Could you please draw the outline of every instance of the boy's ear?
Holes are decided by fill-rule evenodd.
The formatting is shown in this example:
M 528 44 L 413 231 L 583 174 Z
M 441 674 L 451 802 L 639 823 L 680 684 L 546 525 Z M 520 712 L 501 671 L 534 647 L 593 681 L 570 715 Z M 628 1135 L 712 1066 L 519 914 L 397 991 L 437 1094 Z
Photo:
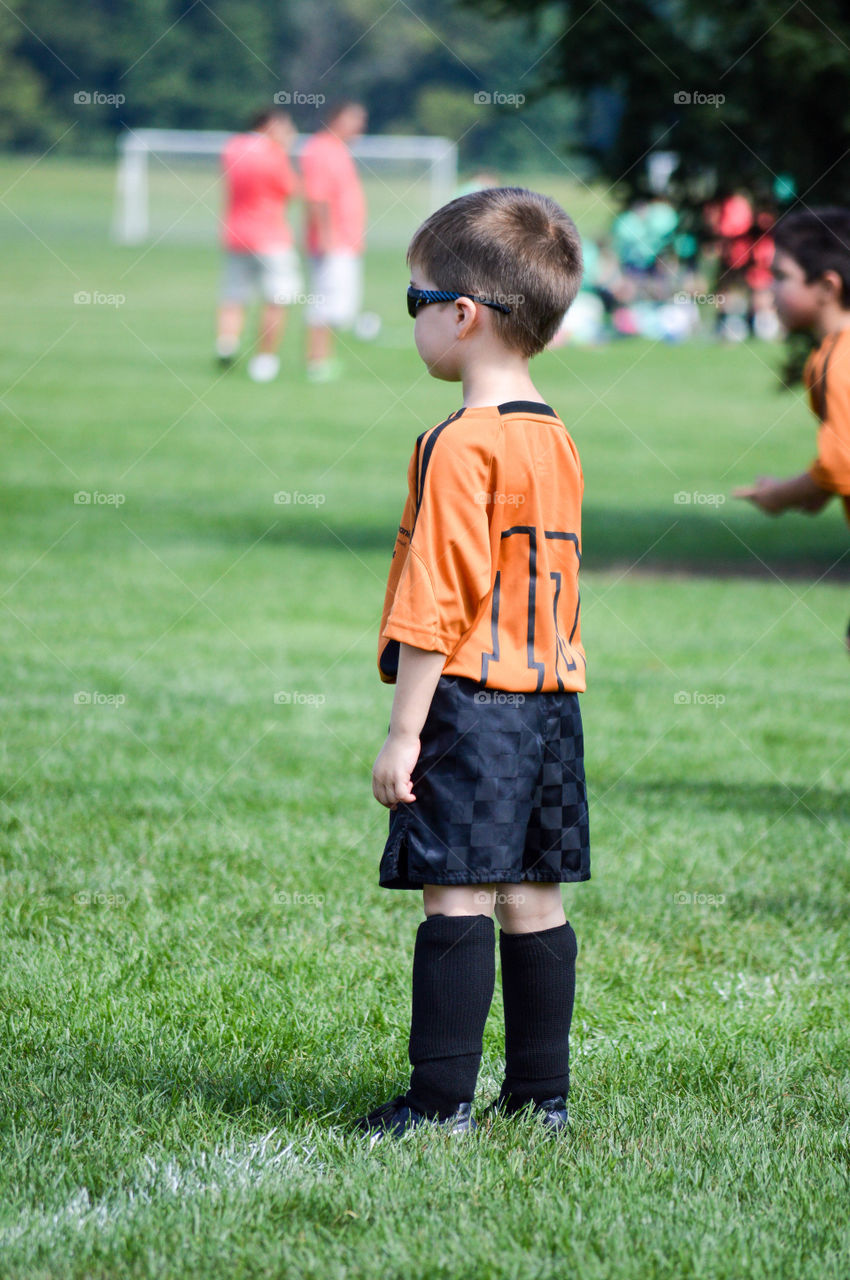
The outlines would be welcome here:
M 837 302 L 841 302 L 844 289 L 843 281 L 841 275 L 835 270 L 830 269 L 823 272 L 819 278 L 819 282 Z
M 455 317 L 459 330 L 459 336 L 464 337 L 472 333 L 478 324 L 479 308 L 472 300 L 466 297 L 462 297 L 454 301 Z

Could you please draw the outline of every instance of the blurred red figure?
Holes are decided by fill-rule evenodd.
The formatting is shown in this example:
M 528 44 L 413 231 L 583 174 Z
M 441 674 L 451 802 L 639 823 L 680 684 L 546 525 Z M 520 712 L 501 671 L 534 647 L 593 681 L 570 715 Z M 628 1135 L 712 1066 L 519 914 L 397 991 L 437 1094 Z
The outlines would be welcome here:
M 704 221 L 714 240 L 713 251 L 719 265 L 713 293 L 717 294 L 718 330 L 721 336 L 737 342 L 751 335 L 767 339 L 777 336 L 780 325 L 773 305 L 771 264 L 775 248 L 770 233 L 776 214 L 766 206 L 756 211 L 747 194 L 737 192 L 707 204 L 704 210 Z
M 259 325 L 258 347 L 249 364 L 249 376 L 258 383 L 272 380 L 280 370 L 277 350 L 285 322 L 285 306 L 295 302 L 303 289 L 300 267 L 291 229 L 286 220 L 286 205 L 298 189 L 298 180 L 287 155 L 297 135 L 288 114 L 274 109 L 261 112 L 253 121 L 249 131 L 232 137 L 222 152 L 221 164 L 226 187 L 226 206 L 223 224 L 225 260 L 217 322 L 216 352 L 221 363 L 229 363 L 237 352 L 244 322 L 246 304 L 259 292 L 264 304 Z

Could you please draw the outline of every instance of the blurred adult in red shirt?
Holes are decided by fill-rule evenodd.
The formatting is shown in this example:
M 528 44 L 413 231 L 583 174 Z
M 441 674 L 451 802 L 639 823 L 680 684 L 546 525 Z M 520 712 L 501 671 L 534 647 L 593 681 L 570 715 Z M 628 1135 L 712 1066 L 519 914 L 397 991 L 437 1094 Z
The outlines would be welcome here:
M 226 186 L 226 205 L 223 223 L 225 258 L 218 314 L 216 351 L 220 362 L 229 363 L 237 353 L 244 322 L 246 304 L 259 293 L 263 302 L 256 350 L 249 363 L 249 376 L 261 383 L 276 378 L 279 368 L 278 347 L 285 323 L 285 309 L 303 293 L 303 283 L 293 235 L 286 218 L 287 203 L 299 189 L 299 182 L 288 156 L 296 135 L 291 119 L 285 112 L 273 109 L 261 112 L 253 121 L 249 132 L 232 137 L 222 152 L 221 163 Z
M 312 381 L 328 381 L 338 375 L 339 367 L 332 359 L 334 330 L 351 327 L 359 312 L 362 295 L 362 258 L 364 247 L 366 208 L 362 185 L 348 144 L 364 132 L 367 121 L 366 109 L 359 102 L 343 101 L 332 106 L 326 116 L 324 127 L 307 141 L 301 155 L 301 169 L 307 206 L 307 247 L 312 266 L 311 298 L 307 314 L 307 374 Z

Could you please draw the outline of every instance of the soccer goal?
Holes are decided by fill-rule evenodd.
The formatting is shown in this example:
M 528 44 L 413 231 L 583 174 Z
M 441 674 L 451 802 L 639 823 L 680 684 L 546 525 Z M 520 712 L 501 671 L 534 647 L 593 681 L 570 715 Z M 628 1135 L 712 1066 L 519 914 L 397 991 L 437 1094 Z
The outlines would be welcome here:
M 129 130 L 120 136 L 113 237 L 120 244 L 137 244 L 163 239 L 212 243 L 217 239 L 223 196 L 219 167 L 219 155 L 232 132 L 143 129 Z M 421 221 L 455 194 L 457 183 L 457 145 L 441 137 L 365 135 L 350 144 L 367 194 L 369 243 L 376 246 L 403 246 Z M 308 135 L 299 134 L 292 151 L 297 159 Z

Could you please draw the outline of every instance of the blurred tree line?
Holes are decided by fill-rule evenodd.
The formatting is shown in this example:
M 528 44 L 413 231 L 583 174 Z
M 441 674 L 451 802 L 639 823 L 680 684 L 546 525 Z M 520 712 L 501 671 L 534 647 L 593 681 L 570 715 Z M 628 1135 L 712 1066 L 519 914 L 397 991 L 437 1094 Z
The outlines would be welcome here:
M 565 161 L 579 174 L 600 173 L 625 199 L 647 190 L 646 154 L 658 149 L 676 152 L 675 194 L 684 206 L 737 187 L 768 195 L 780 183 L 807 202 L 850 201 L 850 9 L 844 0 L 794 0 L 634 0 L 626 7 L 588 0 L 235 0 L 92 0 L 75 7 L 62 0 L 16 0 L 15 7 L 0 6 L 0 146 L 111 153 L 122 126 L 238 129 L 277 93 L 358 97 L 368 105 L 372 132 L 443 134 L 459 141 L 463 165 L 541 169 L 547 158 L 555 170 Z M 292 108 L 299 129 L 316 127 L 316 107 L 295 101 Z
M 579 104 L 576 133 L 585 154 L 594 158 L 601 173 L 627 197 L 647 195 L 648 174 L 645 158 L 652 150 L 670 150 L 679 158 L 672 189 L 680 206 L 695 205 L 708 196 L 743 189 L 757 198 L 788 204 L 795 196 L 807 204 L 850 203 L 850 6 L 843 0 L 641 0 L 620 6 L 586 0 L 465 0 L 470 9 L 502 21 L 525 15 L 533 29 L 559 30 L 561 36 L 537 67 L 538 91 L 543 95 L 568 83 Z
M 121 128 L 239 129 L 278 93 L 360 98 L 369 107 L 371 132 L 440 134 L 458 140 L 464 166 L 502 165 L 521 170 L 530 155 L 537 170 L 548 160 L 556 168 L 573 148 L 578 102 L 561 88 L 542 101 L 516 104 L 517 96 L 529 97 L 537 63 L 557 37 L 558 15 L 541 14 L 533 32 L 521 15 L 496 21 L 446 0 L 388 4 L 387 0 L 92 0 L 75 7 L 62 0 L 16 0 L 15 10 L 0 5 L 0 146 L 111 154 Z M 294 100 L 290 109 L 299 128 L 309 131 L 317 126 L 317 107 Z M 515 99 L 503 104 L 479 100 L 487 95 Z

